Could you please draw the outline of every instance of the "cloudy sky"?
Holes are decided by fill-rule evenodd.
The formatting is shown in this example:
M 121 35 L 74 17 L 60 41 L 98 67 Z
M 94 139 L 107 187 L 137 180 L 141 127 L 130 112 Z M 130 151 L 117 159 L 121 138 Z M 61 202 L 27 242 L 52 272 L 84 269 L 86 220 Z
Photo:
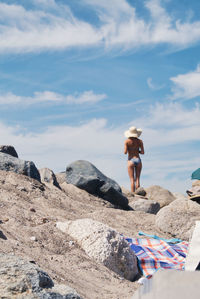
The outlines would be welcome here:
M 106 175 L 114 179 L 121 185 L 129 188 L 129 180 L 126 167 L 127 157 L 123 154 L 124 140 L 124 131 L 133 125 L 143 129 L 142 137 L 145 148 L 141 184 L 145 187 L 152 185 L 159 185 L 170 190 L 184 193 L 191 185 L 191 172 L 200 167 L 200 2 L 195 0 L 100 0 L 0 0 L 0 128 L 1 144 L 10 144 L 14 146 L 20 158 L 33 161 L 38 168 L 49 167 L 55 172 L 64 171 L 69 163 L 81 159 L 90 161 Z

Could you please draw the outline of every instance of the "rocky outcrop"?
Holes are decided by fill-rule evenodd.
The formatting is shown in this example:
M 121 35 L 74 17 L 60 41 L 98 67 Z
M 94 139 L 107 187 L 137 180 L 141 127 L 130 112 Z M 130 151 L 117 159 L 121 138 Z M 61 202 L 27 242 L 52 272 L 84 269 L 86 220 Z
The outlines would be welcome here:
M 200 180 L 194 180 L 196 181 L 192 182 L 192 187 L 196 186 L 200 186 Z
M 142 187 L 140 187 L 136 189 L 135 194 L 142 196 L 146 196 L 146 192 L 144 188 Z
M 17 158 L 5 153 L 0 152 L 0 170 L 16 172 L 17 173 L 25 175 L 37 180 L 40 181 L 40 175 L 38 170 L 35 165 L 32 161 L 25 161 Z
M 132 210 L 138 211 L 142 211 L 146 213 L 155 214 L 160 210 L 160 205 L 159 203 L 152 200 L 141 198 L 136 198 L 135 200 L 130 203 L 129 204 L 130 207 L 134 209 Z
M 174 192 L 172 193 L 176 200 L 177 199 L 185 199 L 189 198 L 185 195 L 179 192 Z
M 66 171 L 66 179 L 67 183 L 72 184 L 80 188 L 85 190 L 90 193 L 98 196 L 110 202 L 115 205 L 123 208 L 128 209 L 128 199 L 122 194 L 120 186 L 113 180 L 107 177 L 97 169 L 94 165 L 87 161 L 79 160 L 74 162 L 67 166 Z
M 47 273 L 40 269 L 34 262 L 35 261 L 30 262 L 23 259 L 14 255 L 0 254 L 0 292 L 1 298 L 5 298 L 9 299 L 16 298 L 25 298 L 29 299 L 33 298 L 46 299 L 57 299 L 55 298 L 63 299 L 68 298 L 81 299 L 79 295 L 74 290 L 69 287 L 61 285 L 54 285 L 54 283 Z
M 88 256 L 101 263 L 111 270 L 115 272 L 119 275 L 127 279 L 132 281 L 137 274 L 138 273 L 136 256 L 130 248 L 128 242 L 117 232 L 111 228 L 104 224 L 90 219 L 79 219 L 74 221 L 60 222 L 57 223 L 57 227 L 64 232 L 68 234 L 75 239 L 88 255 Z
M 0 148 L 0 152 L 8 154 L 14 157 L 18 158 L 18 155 L 14 147 L 10 145 L 1 145 Z
M 131 199 L 135 197 L 133 196 L 135 196 L 133 192 L 129 191 L 129 190 L 122 186 L 121 188 L 122 192 L 124 195 L 126 197 Z
M 40 176 L 41 178 L 41 182 L 48 185 L 49 186 L 53 185 L 54 186 L 58 188 L 60 188 L 59 183 L 58 184 L 57 179 L 54 173 L 51 169 L 47 168 L 41 168 L 43 169 L 39 169 Z
M 157 213 L 156 218 L 156 225 L 160 230 L 164 232 L 169 233 L 173 236 L 181 239 L 188 240 L 190 237 L 193 226 L 194 228 L 195 222 L 196 220 L 200 220 L 200 205 L 188 199 L 177 199 L 167 206 L 163 208 Z
M 163 188 L 157 185 L 153 185 L 145 189 L 146 193 L 147 193 L 146 196 L 147 198 L 155 201 L 159 203 L 161 208 L 171 203 L 175 198 L 171 192 L 166 189 Z
M 66 172 L 64 171 L 62 172 L 60 172 L 55 174 L 56 178 L 57 181 L 60 186 L 62 183 L 66 182 Z

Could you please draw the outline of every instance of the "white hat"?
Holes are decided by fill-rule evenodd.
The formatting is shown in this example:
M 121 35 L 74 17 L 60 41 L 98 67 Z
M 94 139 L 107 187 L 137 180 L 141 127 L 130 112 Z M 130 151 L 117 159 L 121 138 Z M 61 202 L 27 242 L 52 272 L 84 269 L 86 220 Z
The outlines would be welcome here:
M 137 128 L 133 126 L 134 127 L 130 127 L 129 130 L 125 131 L 124 133 L 125 137 L 129 138 L 130 137 L 134 137 L 138 138 L 141 134 L 142 133 L 142 129 L 138 128 L 137 130 Z

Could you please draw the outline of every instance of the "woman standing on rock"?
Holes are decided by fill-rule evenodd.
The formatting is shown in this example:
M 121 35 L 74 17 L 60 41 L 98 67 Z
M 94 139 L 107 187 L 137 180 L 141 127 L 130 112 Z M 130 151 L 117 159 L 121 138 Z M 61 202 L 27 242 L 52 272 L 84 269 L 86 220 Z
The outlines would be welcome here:
M 136 191 L 134 190 L 140 187 L 140 176 L 142 167 L 142 163 L 139 154 L 144 154 L 144 148 L 142 140 L 138 138 L 141 135 L 142 131 L 141 129 L 137 129 L 136 127 L 130 127 L 129 130 L 125 131 L 125 137 L 126 137 L 124 149 L 124 154 L 128 154 L 128 173 L 130 178 L 131 186 L 131 191 L 134 192 Z

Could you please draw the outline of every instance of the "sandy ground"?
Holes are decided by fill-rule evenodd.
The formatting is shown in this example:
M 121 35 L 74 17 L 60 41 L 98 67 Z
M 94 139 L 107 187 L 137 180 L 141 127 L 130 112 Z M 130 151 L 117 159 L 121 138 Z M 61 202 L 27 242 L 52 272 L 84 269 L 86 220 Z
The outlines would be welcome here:
M 138 286 L 137 281 L 133 282 L 120 278 L 119 276 L 102 265 L 90 259 L 82 249 L 67 235 L 58 230 L 55 225 L 57 221 L 73 220 L 83 218 L 91 218 L 106 224 L 128 237 L 137 237 L 140 230 L 146 233 L 152 233 L 164 237 L 169 237 L 156 229 L 154 223 L 155 215 L 134 211 L 126 211 L 114 208 L 109 203 L 71 185 L 63 184 L 63 191 L 53 186 L 47 186 L 27 177 L 10 172 L 0 171 L 0 251 L 6 253 L 12 253 L 36 262 L 40 267 L 48 273 L 55 282 L 63 283 L 72 287 L 85 299 L 98 299 L 102 298 L 117 299 L 117 298 L 124 299 L 131 298 Z

